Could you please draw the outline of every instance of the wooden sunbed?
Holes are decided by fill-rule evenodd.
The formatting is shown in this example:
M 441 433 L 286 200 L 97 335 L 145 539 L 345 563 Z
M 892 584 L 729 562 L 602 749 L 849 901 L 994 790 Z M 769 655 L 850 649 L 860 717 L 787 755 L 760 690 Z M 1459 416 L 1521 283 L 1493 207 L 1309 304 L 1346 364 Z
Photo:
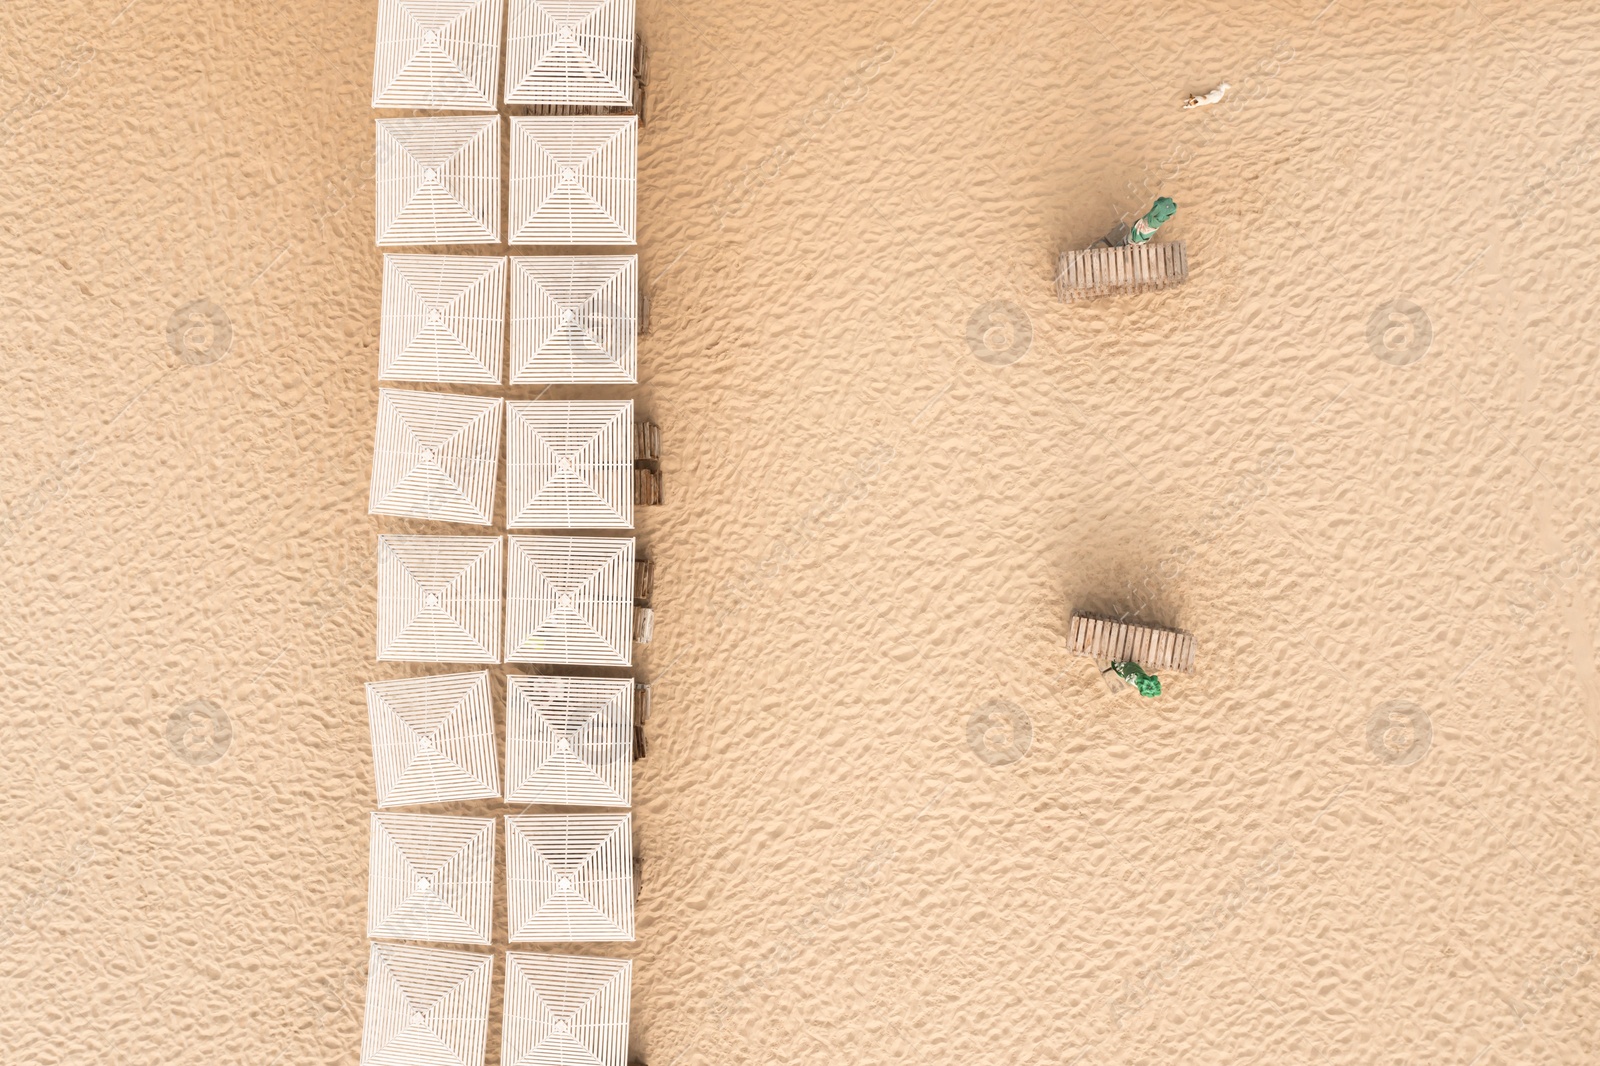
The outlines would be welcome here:
M 632 757 L 635 762 L 647 754 L 647 746 L 644 726 L 650 717 L 651 695 L 651 686 L 647 683 L 636 681 L 634 685 L 633 734 L 633 744 Z
M 1186 674 L 1194 673 L 1195 637 L 1183 631 L 1111 620 L 1074 612 L 1069 623 L 1068 648 L 1074 654 L 1089 657 L 1101 664 L 1131 660 L 1148 672 L 1176 671 Z
M 634 592 L 634 639 L 637 644 L 649 644 L 653 635 L 653 610 L 650 606 L 653 594 L 653 562 L 647 558 L 641 558 L 636 561 Z
M 646 420 L 637 420 L 634 425 L 634 461 L 658 461 L 661 457 L 661 442 L 659 425 Z
M 1062 251 L 1058 261 L 1056 284 L 1059 299 L 1068 302 L 1109 295 L 1151 291 L 1175 286 L 1187 279 L 1188 267 L 1184 241 L 1163 242 Z
M 636 506 L 653 506 L 662 504 L 662 477 L 660 471 L 636 467 L 634 471 L 634 501 Z

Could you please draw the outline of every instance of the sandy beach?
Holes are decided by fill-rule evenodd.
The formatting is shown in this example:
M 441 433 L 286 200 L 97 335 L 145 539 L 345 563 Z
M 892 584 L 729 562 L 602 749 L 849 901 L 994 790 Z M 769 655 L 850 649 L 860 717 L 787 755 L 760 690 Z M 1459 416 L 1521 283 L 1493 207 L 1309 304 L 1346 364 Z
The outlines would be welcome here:
M 635 388 L 549 394 L 629 396 L 662 430 L 666 506 L 642 510 L 635 533 L 656 564 L 655 635 L 633 672 L 653 684 L 650 755 L 635 766 L 633 814 L 644 860 L 636 942 L 570 949 L 633 958 L 632 1054 L 650 1064 L 1581 1064 L 1600 1055 L 1600 741 L 1597 337 L 1600 11 L 1579 2 L 1287 2 L 759 4 L 638 2 L 651 60 L 650 115 L 639 144 L 639 257 L 653 312 Z M 0 303 L 5 309 L 0 465 L 5 874 L 0 884 L 0 1060 L 9 1063 L 357 1063 L 367 954 L 367 816 L 375 801 L 363 682 L 437 670 L 374 661 L 376 535 L 450 527 L 369 517 L 382 255 L 374 245 L 372 54 L 376 4 L 75 1 L 0 14 Z M 1180 289 L 1065 306 L 1051 288 L 1056 252 L 1087 245 L 1160 194 L 1180 204 L 1160 238 L 1187 242 L 1192 274 Z M 1127 615 L 1196 633 L 1199 665 L 1153 701 L 1108 684 L 1064 646 L 1071 610 Z M 500 1017 L 504 883 L 496 890 L 494 1019 Z M 539 386 L 458 389 L 531 400 Z M 1181 107 L 1226 80 L 1222 104 Z

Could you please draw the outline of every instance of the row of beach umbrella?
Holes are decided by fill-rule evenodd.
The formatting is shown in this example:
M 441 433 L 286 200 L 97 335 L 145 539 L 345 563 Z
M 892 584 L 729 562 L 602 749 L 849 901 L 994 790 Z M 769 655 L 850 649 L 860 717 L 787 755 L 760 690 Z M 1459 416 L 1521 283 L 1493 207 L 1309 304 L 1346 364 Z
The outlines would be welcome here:
M 587 246 L 627 246 L 636 243 L 637 151 L 641 105 L 633 0 L 410 0 L 380 0 L 372 101 L 374 108 L 496 112 L 504 50 L 504 102 L 533 112 L 509 117 L 509 225 L 501 230 L 503 117 L 498 113 L 387 117 L 376 120 L 376 243 L 383 248 L 451 247 L 441 254 L 385 254 L 378 369 L 380 381 L 478 387 L 509 385 L 635 384 L 641 315 L 637 255 L 461 254 L 460 245 Z M 372 938 L 361 1061 L 372 1066 L 477 1066 L 484 1061 L 493 968 L 495 849 L 503 838 L 507 943 L 631 942 L 637 881 L 631 807 L 639 709 L 649 691 L 629 677 L 510 673 L 502 679 L 482 670 L 376 680 L 366 686 L 378 808 L 370 817 L 368 936 Z M 626 399 L 512 400 L 460 391 L 380 388 L 368 511 L 373 515 L 480 527 L 478 535 L 386 532 L 378 537 L 378 661 L 466 664 L 520 663 L 626 668 L 650 630 L 650 572 L 630 535 L 636 504 L 660 502 L 658 432 Z M 506 951 L 501 1062 L 550 1066 L 627 1066 L 632 960 L 619 957 Z M 419 805 L 504 800 L 523 812 L 485 818 L 416 810 Z M 495 524 L 502 439 L 505 447 L 505 526 L 528 534 L 481 535 Z M 493 709 L 503 703 L 503 743 Z

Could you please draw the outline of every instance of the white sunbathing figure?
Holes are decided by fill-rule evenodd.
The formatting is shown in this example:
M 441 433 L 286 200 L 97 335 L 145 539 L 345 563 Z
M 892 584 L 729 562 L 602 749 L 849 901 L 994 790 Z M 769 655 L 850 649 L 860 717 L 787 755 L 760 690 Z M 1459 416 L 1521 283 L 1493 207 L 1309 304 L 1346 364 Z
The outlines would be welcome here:
M 1187 109 L 1211 105 L 1220 102 L 1226 92 L 1230 87 L 1229 83 L 1223 82 L 1216 88 L 1202 96 L 1191 95 L 1182 106 Z

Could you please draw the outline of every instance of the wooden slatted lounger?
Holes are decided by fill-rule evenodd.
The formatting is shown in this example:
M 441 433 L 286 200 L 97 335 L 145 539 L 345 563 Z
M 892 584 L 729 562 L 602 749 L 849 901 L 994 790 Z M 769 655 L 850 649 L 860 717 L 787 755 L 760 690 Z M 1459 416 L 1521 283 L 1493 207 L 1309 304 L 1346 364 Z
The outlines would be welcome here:
M 634 501 L 637 506 L 653 506 L 662 504 L 662 477 L 660 471 L 636 467 L 634 471 Z
M 635 572 L 634 641 L 640 644 L 649 644 L 653 635 L 653 610 L 650 606 L 653 594 L 653 562 L 647 558 L 641 558 L 636 561 Z
M 651 694 L 651 686 L 647 683 L 636 681 L 634 685 L 633 734 L 632 758 L 635 762 L 647 754 L 647 746 L 644 726 L 650 717 Z
M 1184 241 L 1063 250 L 1058 261 L 1056 283 L 1059 299 L 1068 302 L 1109 295 L 1151 291 L 1175 286 L 1187 279 L 1188 269 Z
M 634 501 L 636 505 L 645 506 L 659 505 L 663 503 L 661 470 L 652 468 L 647 464 L 659 462 L 661 455 L 659 426 L 651 422 L 641 420 L 634 423 Z
M 1071 653 L 1092 658 L 1098 663 L 1132 661 L 1148 672 L 1176 671 L 1186 674 L 1194 673 L 1195 637 L 1183 631 L 1116 621 L 1074 612 L 1070 620 L 1068 646 Z
M 634 423 L 634 461 L 658 461 L 661 457 L 660 427 L 651 421 L 641 420 Z

